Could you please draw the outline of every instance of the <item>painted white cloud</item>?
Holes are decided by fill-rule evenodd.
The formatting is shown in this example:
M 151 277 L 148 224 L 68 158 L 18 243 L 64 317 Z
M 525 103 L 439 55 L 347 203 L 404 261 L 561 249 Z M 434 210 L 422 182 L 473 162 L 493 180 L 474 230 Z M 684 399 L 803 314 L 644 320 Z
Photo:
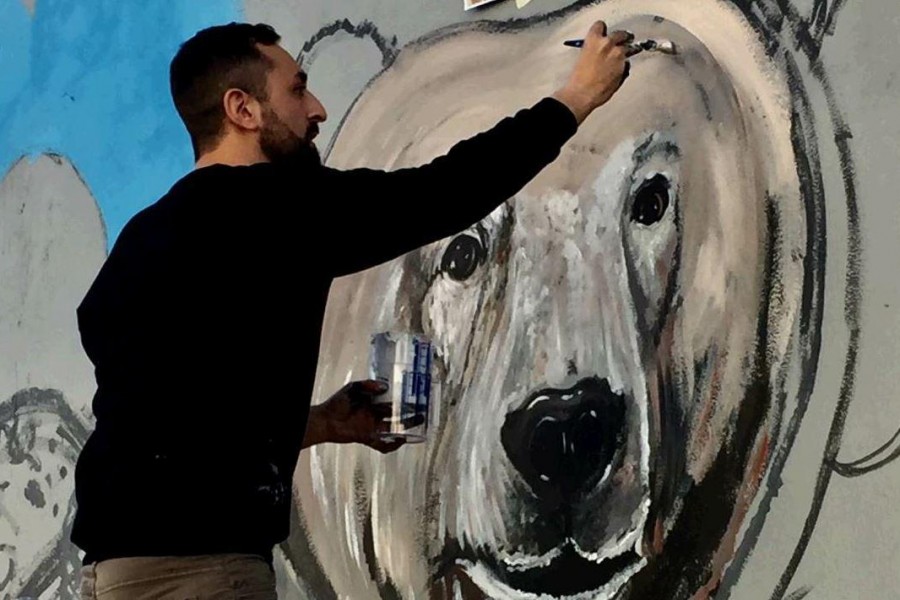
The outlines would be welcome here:
M 0 400 L 8 398 L 19 389 L 33 387 L 62 390 L 73 408 L 87 419 L 94 390 L 93 369 L 80 344 L 75 311 L 106 256 L 106 235 L 97 205 L 83 180 L 68 161 L 58 156 L 43 155 L 36 159 L 22 158 L 8 172 L 0 185 L 0 340 L 0 391 Z
M 74 510 L 74 465 L 91 425 L 90 404 L 94 389 L 93 369 L 81 347 L 75 311 L 106 255 L 106 235 L 96 202 L 73 166 L 61 156 L 43 155 L 34 160 L 25 157 L 16 162 L 0 183 L 0 357 L 0 480 L 0 595 L 4 597 L 74 597 L 77 591 L 78 550 L 67 541 Z

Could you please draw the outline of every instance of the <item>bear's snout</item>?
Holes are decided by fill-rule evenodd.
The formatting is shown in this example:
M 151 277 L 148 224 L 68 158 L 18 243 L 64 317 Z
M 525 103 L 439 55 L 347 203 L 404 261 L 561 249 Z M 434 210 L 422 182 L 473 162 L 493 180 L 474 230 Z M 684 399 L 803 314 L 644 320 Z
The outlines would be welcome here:
M 610 469 L 626 439 L 626 404 L 624 394 L 612 391 L 607 380 L 590 376 L 566 390 L 546 388 L 529 395 L 520 406 L 507 415 L 501 429 L 501 442 L 509 459 L 547 510 L 555 510 L 564 505 L 572 505 L 596 487 Z

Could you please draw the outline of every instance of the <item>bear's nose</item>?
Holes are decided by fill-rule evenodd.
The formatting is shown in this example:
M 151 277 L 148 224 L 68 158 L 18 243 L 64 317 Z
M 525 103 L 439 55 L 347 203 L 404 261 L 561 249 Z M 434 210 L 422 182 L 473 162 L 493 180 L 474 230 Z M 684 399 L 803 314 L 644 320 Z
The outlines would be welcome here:
M 544 502 L 555 508 L 561 503 L 572 504 L 582 495 L 592 490 L 606 474 L 618 450 L 624 444 L 626 407 L 623 395 L 612 391 L 607 380 L 593 377 L 584 379 L 570 389 L 544 389 L 529 396 L 520 407 L 507 415 L 501 430 L 501 440 L 508 457 L 535 494 Z

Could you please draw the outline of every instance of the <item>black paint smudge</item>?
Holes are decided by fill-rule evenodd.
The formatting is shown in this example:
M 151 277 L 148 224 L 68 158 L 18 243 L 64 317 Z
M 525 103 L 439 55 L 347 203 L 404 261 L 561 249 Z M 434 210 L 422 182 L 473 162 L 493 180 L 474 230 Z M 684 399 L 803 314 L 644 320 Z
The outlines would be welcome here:
M 900 428 L 885 444 L 859 459 L 849 462 L 833 461 L 832 468 L 840 475 L 848 478 L 857 477 L 871 472 L 878 469 L 899 458 L 900 458 L 900 444 L 890 450 L 900 439 Z
M 46 505 L 46 500 L 38 482 L 32 479 L 28 483 L 24 491 L 25 498 L 36 508 L 44 508 Z
M 807 586 L 799 588 L 788 596 L 785 600 L 801 600 L 807 596 L 811 592 L 811 587 Z
M 817 42 L 820 50 L 825 36 L 830 36 L 834 35 L 838 14 L 845 4 L 847 0 L 831 0 L 831 4 L 829 7 L 829 0 L 816 0 L 809 21 L 808 26 L 813 28 L 811 35 Z
M 12 582 L 16 574 L 15 561 L 11 558 L 9 558 L 7 566 L 7 574 L 6 578 L 2 581 L 0 581 L 0 590 L 3 590 L 8 584 Z M 0 551 L 10 547 L 5 545 L 0 544 Z

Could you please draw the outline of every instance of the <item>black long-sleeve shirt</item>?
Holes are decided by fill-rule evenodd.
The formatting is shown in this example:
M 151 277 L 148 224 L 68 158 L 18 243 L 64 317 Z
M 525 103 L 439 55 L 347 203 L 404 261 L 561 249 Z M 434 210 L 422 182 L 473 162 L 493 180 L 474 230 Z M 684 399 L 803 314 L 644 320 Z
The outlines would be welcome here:
M 77 312 L 83 347 L 95 367 L 97 389 L 92 403 L 97 424 L 78 460 L 75 473 L 77 509 L 71 540 L 86 552 L 85 564 L 113 557 L 247 552 L 271 558 L 272 547 L 288 536 L 291 482 L 308 417 L 328 289 L 334 277 L 369 268 L 462 230 L 488 215 L 558 156 L 562 144 L 576 132 L 577 122 L 568 108 L 550 97 L 459 144 L 427 165 L 388 172 L 368 169 L 336 170 L 320 165 L 260 163 L 248 166 L 214 165 L 194 170 L 175 183 L 168 193 L 128 221 Z

